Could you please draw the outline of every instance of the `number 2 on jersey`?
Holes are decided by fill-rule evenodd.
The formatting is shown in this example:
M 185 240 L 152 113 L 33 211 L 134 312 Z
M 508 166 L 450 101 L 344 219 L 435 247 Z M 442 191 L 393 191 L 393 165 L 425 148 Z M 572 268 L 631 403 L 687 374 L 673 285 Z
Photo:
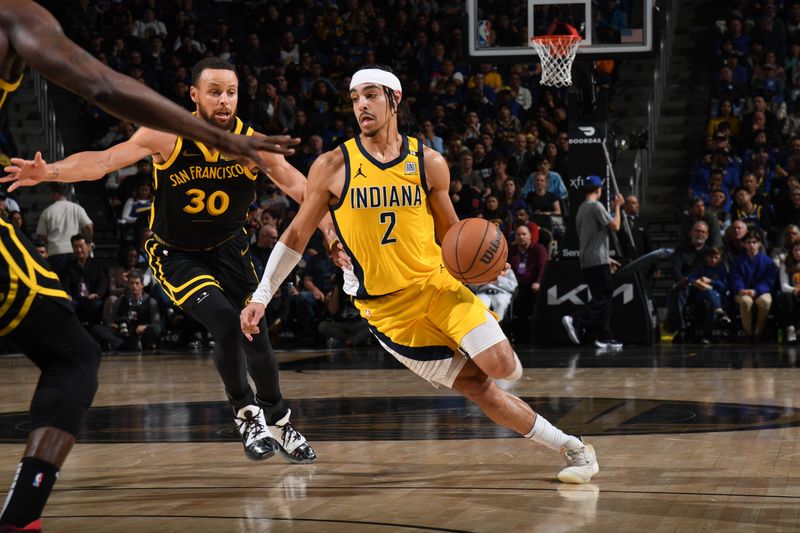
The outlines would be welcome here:
M 397 239 L 391 236 L 392 233 L 396 224 L 396 213 L 393 211 L 389 211 L 385 212 L 380 212 L 380 224 L 389 224 L 381 241 L 382 246 L 383 245 L 396 243 Z
M 187 213 L 194 215 L 206 210 L 211 216 L 218 216 L 226 211 L 230 202 L 229 196 L 224 191 L 215 191 L 209 195 L 207 201 L 205 192 L 198 189 L 190 189 L 185 192 L 190 197 L 189 204 L 182 209 Z

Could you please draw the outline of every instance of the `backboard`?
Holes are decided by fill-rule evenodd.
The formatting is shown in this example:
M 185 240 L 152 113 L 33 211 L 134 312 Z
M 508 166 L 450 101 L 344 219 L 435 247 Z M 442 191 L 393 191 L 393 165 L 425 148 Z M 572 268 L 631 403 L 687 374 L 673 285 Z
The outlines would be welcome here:
M 652 52 L 654 40 L 653 30 L 654 0 L 465 0 L 468 19 L 467 37 L 468 43 L 468 53 L 472 59 L 485 61 L 510 60 L 528 61 L 535 56 L 535 51 L 528 46 L 533 35 L 545 35 L 554 24 L 569 23 L 579 31 L 582 39 L 577 54 L 597 58 L 627 57 L 631 55 L 644 55 Z

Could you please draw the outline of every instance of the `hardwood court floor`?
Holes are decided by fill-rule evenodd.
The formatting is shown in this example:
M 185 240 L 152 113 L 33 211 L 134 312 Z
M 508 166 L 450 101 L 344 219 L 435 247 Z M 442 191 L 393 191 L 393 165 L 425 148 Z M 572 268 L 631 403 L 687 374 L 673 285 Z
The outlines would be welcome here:
M 800 526 L 800 378 L 797 349 L 773 346 L 717 346 L 707 347 L 627 348 L 619 354 L 597 354 L 592 350 L 521 349 L 526 374 L 513 390 L 533 403 L 536 409 L 566 430 L 584 435 L 597 449 L 601 471 L 588 486 L 562 485 L 554 479 L 561 466 L 559 455 L 496 427 L 472 406 L 448 391 L 432 388 L 379 351 L 280 353 L 283 395 L 291 401 L 297 427 L 309 437 L 320 459 L 314 466 L 288 465 L 279 456 L 262 463 L 248 462 L 229 431 L 233 424 L 209 354 L 106 355 L 101 367 L 100 388 L 82 440 L 73 451 L 45 511 L 45 531 L 81 532 L 388 531 L 614 531 L 796 531 Z M 25 358 L 4 357 L 0 359 L 0 489 L 8 487 L 25 440 L 25 411 L 38 374 Z

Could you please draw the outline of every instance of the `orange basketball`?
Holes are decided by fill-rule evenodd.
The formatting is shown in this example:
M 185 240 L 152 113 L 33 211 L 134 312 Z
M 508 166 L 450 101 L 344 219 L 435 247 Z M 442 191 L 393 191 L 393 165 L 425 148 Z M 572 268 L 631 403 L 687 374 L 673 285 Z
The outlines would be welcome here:
M 504 268 L 508 254 L 508 247 L 506 239 L 498 227 L 488 220 L 479 218 L 467 218 L 452 226 L 446 234 L 441 246 L 444 265 L 451 274 L 460 281 L 471 284 L 480 284 L 490 282 L 496 279 Z

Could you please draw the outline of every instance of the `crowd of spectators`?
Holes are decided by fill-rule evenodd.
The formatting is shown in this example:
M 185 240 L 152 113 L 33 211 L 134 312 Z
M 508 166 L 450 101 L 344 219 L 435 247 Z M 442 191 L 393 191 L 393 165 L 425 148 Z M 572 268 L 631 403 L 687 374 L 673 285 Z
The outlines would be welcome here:
M 703 340 L 708 340 L 708 332 L 731 321 L 727 313 L 734 312 L 740 316 L 736 325 L 746 339 L 759 339 L 781 330 L 787 342 L 796 342 L 800 307 L 795 305 L 800 293 L 800 271 L 793 249 L 800 236 L 800 122 L 800 1 L 772 2 L 740 0 L 725 4 L 724 18 L 716 22 L 711 92 L 704 152 L 692 169 L 689 191 L 690 199 L 681 229 L 682 241 L 673 258 L 674 287 L 671 295 L 667 327 L 678 332 L 678 340 L 686 339 L 687 303 L 698 303 L 706 312 L 689 313 L 705 324 Z M 768 317 L 774 315 L 777 328 L 769 328 Z M 757 306 L 756 318 L 750 310 Z
M 189 110 L 195 110 L 189 95 L 191 67 L 200 59 L 214 55 L 235 64 L 240 84 L 237 115 L 259 132 L 297 135 L 303 142 L 290 162 L 305 174 L 316 157 L 357 133 L 347 90 L 351 73 L 361 65 L 376 63 L 390 66 L 404 83 L 403 97 L 415 120 L 403 126 L 406 132 L 447 157 L 452 175 L 451 196 L 460 217 L 479 216 L 493 220 L 508 236 L 515 279 L 485 291 L 508 291 L 515 300 L 502 306 L 520 339 L 528 333 L 527 315 L 531 312 L 546 263 L 565 230 L 563 220 L 567 210 L 568 144 L 565 91 L 541 86 L 539 61 L 500 64 L 472 63 L 466 55 L 463 0 L 373 2 L 369 0 L 276 2 L 228 2 L 208 0 L 76 0 L 59 14 L 66 33 L 101 61 L 158 91 Z M 153 282 L 142 246 L 148 236 L 147 217 L 152 199 L 150 187 L 151 162 L 145 160 L 105 177 L 104 184 L 120 244 L 120 257 L 96 292 L 79 289 L 83 321 L 109 345 L 138 346 L 140 342 L 111 343 L 108 331 L 119 333 L 118 308 L 133 290 L 132 280 L 136 278 L 159 306 L 159 312 L 141 313 L 162 323 L 162 338 L 195 343 L 208 342 Z M 289 331 L 313 344 L 367 342 L 358 326 L 344 339 L 332 334 L 331 321 L 352 321 L 363 325 L 339 292 L 341 281 L 318 236 L 310 245 L 298 270 L 267 310 L 270 332 L 280 341 Z M 251 237 L 253 262 L 260 275 L 271 248 L 298 208 L 267 179 L 263 179 L 246 225 Z M 85 107 L 83 121 L 90 148 L 103 149 L 130 137 L 137 126 L 111 117 L 98 108 Z M 482 16 L 494 21 L 493 40 L 515 42 L 514 34 L 525 30 L 525 7 L 498 0 L 481 2 Z M 75 241 L 54 249 L 50 252 L 81 262 Z M 91 228 L 79 227 L 73 235 L 91 243 Z M 188 336 L 172 332 L 173 325 L 193 332 Z M 604 88 L 610 80 L 604 64 Z

